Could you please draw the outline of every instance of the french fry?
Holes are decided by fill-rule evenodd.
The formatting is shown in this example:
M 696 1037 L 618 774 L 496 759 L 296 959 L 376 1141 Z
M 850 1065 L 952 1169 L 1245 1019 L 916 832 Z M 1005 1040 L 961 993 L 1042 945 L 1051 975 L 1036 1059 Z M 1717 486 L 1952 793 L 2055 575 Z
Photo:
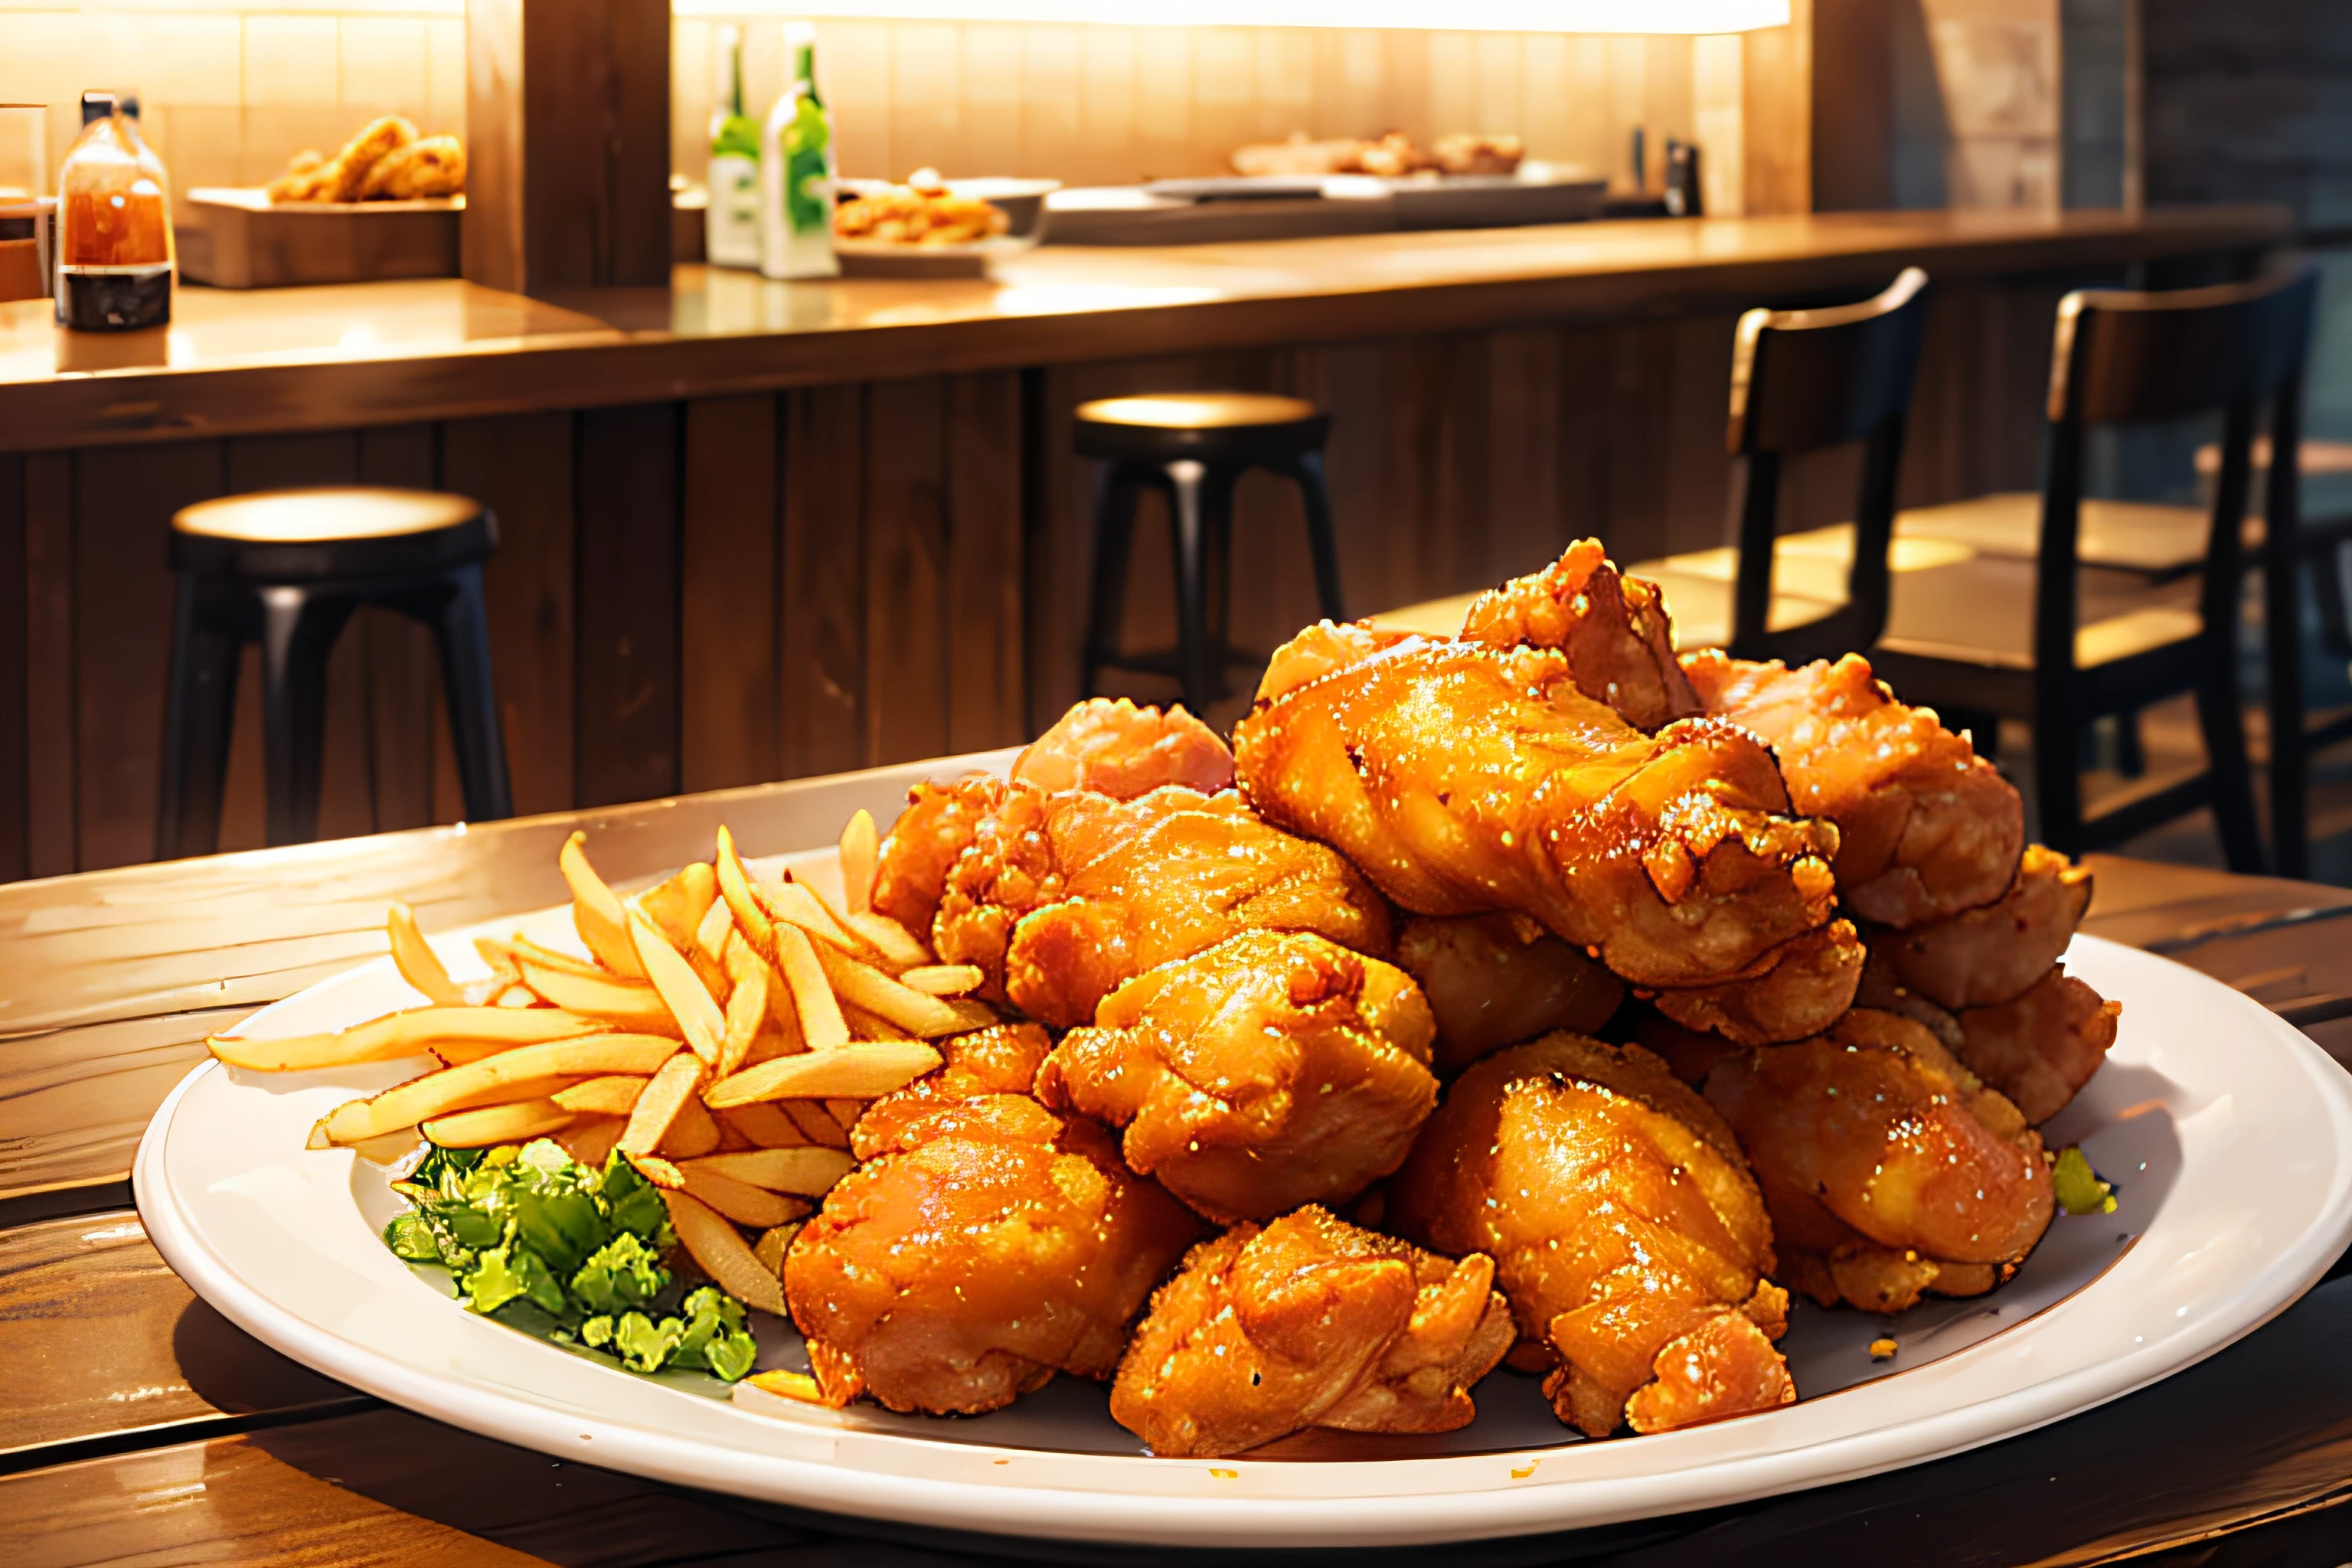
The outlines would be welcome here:
M 795 1054 L 807 1048 L 792 991 L 778 973 L 752 948 L 738 931 L 730 935 L 726 952 L 726 962 L 737 985 L 747 984 L 753 971 L 763 973 L 769 1026 L 754 1037 L 753 1046 L 741 1065 L 782 1055 Z
M 633 1166 L 651 1184 L 666 1190 L 683 1190 L 684 1175 L 672 1162 L 656 1155 L 630 1153 L 625 1150 L 624 1153 Z
M 653 1073 L 669 1058 L 681 1054 L 676 1040 L 637 1035 L 604 1035 L 520 1047 L 480 1060 L 415 1079 L 368 1099 L 348 1101 L 321 1120 L 312 1133 L 312 1147 L 352 1144 L 414 1125 L 452 1110 L 488 1090 L 554 1076 L 579 1077 L 615 1073 Z
M 574 924 L 585 946 L 609 968 L 625 976 L 642 978 L 646 975 L 631 938 L 626 911 L 616 893 L 596 874 L 583 852 L 585 834 L 574 831 L 559 854 L 559 866 L 572 893 Z
M 503 967 L 519 975 L 524 963 L 583 977 L 614 979 L 614 973 L 592 958 L 584 958 L 533 942 L 518 934 L 507 939 L 476 938 L 477 950 L 495 967 Z
M 874 966 L 827 948 L 812 950 L 828 983 L 841 1003 L 854 1005 L 895 1025 L 899 1032 L 919 1038 L 939 1038 L 993 1024 L 995 1016 L 979 1004 L 952 1002 L 909 988 Z
M 763 963 L 751 969 L 731 992 L 725 1011 L 725 1032 L 715 1076 L 723 1078 L 734 1075 L 748 1058 L 751 1047 L 769 1014 L 768 988 L 770 970 Z
M 935 957 L 929 948 L 898 921 L 877 911 L 850 912 L 846 917 L 850 929 L 878 954 L 881 965 L 894 973 L 935 963 Z
M 683 1167 L 690 1174 L 697 1170 L 710 1171 L 765 1190 L 814 1198 L 821 1197 L 853 1168 L 854 1162 L 845 1152 L 829 1148 L 802 1147 L 715 1154 L 690 1162 Z
M 908 969 L 897 975 L 898 983 L 910 989 L 934 996 L 953 997 L 964 995 L 979 988 L 985 979 L 984 973 L 975 964 L 930 964 Z
M 866 1098 L 890 1092 L 940 1066 L 940 1053 L 923 1042 L 908 1040 L 866 1043 L 831 1051 L 813 1051 L 764 1062 L 712 1085 L 704 1099 L 714 1109 L 761 1100 L 786 1099 Z
M 851 1132 L 863 1114 L 868 1101 L 863 1099 L 830 1098 L 824 1101 L 824 1108 L 833 1120 L 846 1132 Z
M 294 1071 L 404 1058 L 448 1046 L 476 1045 L 487 1047 L 481 1054 L 601 1032 L 610 1027 L 604 1022 L 556 1009 L 488 1007 L 428 1007 L 391 1014 L 337 1033 L 269 1039 L 215 1036 L 205 1042 L 213 1056 L 226 1065 L 261 1071 Z
M 679 1052 L 661 1064 L 631 1110 L 628 1124 L 616 1145 L 630 1155 L 652 1154 L 658 1148 L 687 1101 L 695 1098 L 702 1086 L 705 1070 L 702 1062 L 689 1052 Z
M 504 1104 L 451 1113 L 422 1123 L 420 1130 L 428 1140 L 444 1147 L 474 1148 L 523 1142 L 562 1130 L 573 1121 L 573 1115 L 548 1099 Z
M 737 927 L 757 953 L 765 958 L 773 955 L 772 922 L 753 892 L 747 871 L 727 826 L 718 827 L 714 865 L 717 880 L 723 900 L 729 905 Z
M 657 1147 L 656 1152 L 674 1161 L 710 1155 L 720 1147 L 722 1134 L 711 1110 L 697 1097 L 689 1097 L 681 1106 Z
M 877 870 L 878 838 L 873 816 L 862 807 L 853 814 L 839 837 L 837 851 L 846 909 L 851 915 L 867 912 L 871 907 L 871 892 Z
M 755 885 L 754 891 L 764 909 L 772 915 L 780 936 L 783 925 L 794 926 L 815 939 L 851 952 L 870 952 L 870 947 L 839 922 L 807 885 L 797 880 Z
M 516 1081 L 498 1083 L 467 1096 L 445 1108 L 445 1113 L 538 1099 L 552 1100 L 580 1080 L 572 1077 L 560 1074 Z M 566 1110 L 577 1110 L 567 1105 Z
M 782 1369 L 751 1373 L 738 1383 L 730 1395 L 734 1404 L 757 1409 L 759 1395 L 767 1394 L 799 1403 L 831 1407 L 835 1403 L 826 1398 L 815 1378 L 808 1373 Z
M 404 980 L 433 1004 L 440 1005 L 458 1005 L 464 1003 L 463 989 L 452 981 L 444 964 L 422 934 L 407 904 L 395 901 L 388 908 L 387 929 L 392 957 Z
M 614 1026 L 638 1032 L 679 1036 L 680 1026 L 656 989 L 648 981 L 626 979 L 605 972 L 584 975 L 559 968 L 544 967 L 532 957 L 519 955 L 522 983 L 536 995 L 566 1011 L 606 1019 Z
M 819 1102 L 814 1100 L 785 1100 L 771 1102 L 785 1112 L 803 1131 L 806 1142 L 817 1146 L 847 1149 L 852 1145 L 847 1133 Z
M 692 861 L 662 883 L 638 896 L 636 903 L 676 948 L 690 948 L 700 921 L 718 895 L 714 872 L 708 863 Z
M 650 1079 L 635 1075 L 604 1075 L 581 1081 L 550 1095 L 559 1105 L 576 1113 L 625 1117 L 632 1111 Z
M 761 1148 L 789 1148 L 805 1145 L 811 1141 L 780 1102 L 758 1101 L 718 1111 L 721 1122 L 742 1135 L 752 1145 Z
M 793 1240 L 802 1227 L 800 1220 L 780 1224 L 766 1230 L 753 1246 L 754 1257 L 781 1279 L 785 1256 Z
M 688 1253 L 720 1288 L 750 1307 L 779 1315 L 787 1313 L 782 1286 L 775 1274 L 761 1266 L 732 1224 L 690 1193 L 665 1190 L 662 1196 L 669 1208 L 673 1227 Z
M 735 917 L 731 907 L 723 899 L 714 900 L 695 931 L 696 948 L 709 961 L 724 968 L 730 938 L 735 936 Z
M 643 969 L 677 1020 L 691 1050 L 706 1064 L 716 1064 L 724 1042 L 726 1018 L 699 975 L 644 915 L 636 914 L 630 918 L 630 931 Z
M 684 1190 L 736 1224 L 761 1228 L 772 1228 L 807 1215 L 807 1204 L 690 1163 L 680 1166 L 685 1184 Z
M 475 950 L 492 972 L 492 980 L 510 984 L 520 980 L 520 970 L 514 957 L 512 942 L 493 937 L 480 936 L 474 939 Z
M 778 968 L 791 994 L 802 1039 L 812 1053 L 836 1049 L 849 1043 L 849 1032 L 816 952 L 806 932 L 794 924 L 781 924 L 775 928 Z
M 582 1116 L 555 1135 L 557 1142 L 580 1164 L 595 1170 L 603 1167 L 626 1122 L 620 1117 Z

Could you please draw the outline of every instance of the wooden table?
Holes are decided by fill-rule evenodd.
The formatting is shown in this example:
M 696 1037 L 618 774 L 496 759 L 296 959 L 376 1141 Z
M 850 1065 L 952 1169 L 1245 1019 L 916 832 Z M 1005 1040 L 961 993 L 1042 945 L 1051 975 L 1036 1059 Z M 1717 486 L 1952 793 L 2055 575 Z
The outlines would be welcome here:
M 189 1293 L 145 1241 L 124 1174 L 138 1135 L 158 1101 L 197 1058 L 204 1032 L 379 951 L 384 901 L 405 898 L 433 931 L 560 900 L 554 849 L 575 826 L 587 829 L 600 868 L 626 886 L 704 854 L 722 820 L 757 852 L 819 842 L 856 805 L 888 813 L 911 777 L 935 763 L 455 830 L 434 829 L 0 887 L 0 1561 L 17 1568 L 97 1563 L 670 1564 L 743 1562 L 941 1563 L 985 1559 L 1147 1562 L 1160 1553 L 897 1530 L 665 1486 L 559 1461 L 437 1425 L 317 1376 L 252 1341 Z M 2178 1551 L 2179 1563 L 2338 1563 L 2351 1552 L 2352 1442 L 2352 1279 L 2332 1279 L 2247 1341 L 2151 1389 L 2026 1436 L 1880 1478 L 1696 1515 L 1480 1547 L 1479 1563 L 1600 1562 L 1632 1568 L 1718 1562 L 2091 1563 Z M 2352 990 L 2352 891 L 2097 857 L 2092 931 L 2162 950 L 2285 1009 Z M 2352 1060 L 2352 1020 L 2312 1026 L 2322 1045 Z

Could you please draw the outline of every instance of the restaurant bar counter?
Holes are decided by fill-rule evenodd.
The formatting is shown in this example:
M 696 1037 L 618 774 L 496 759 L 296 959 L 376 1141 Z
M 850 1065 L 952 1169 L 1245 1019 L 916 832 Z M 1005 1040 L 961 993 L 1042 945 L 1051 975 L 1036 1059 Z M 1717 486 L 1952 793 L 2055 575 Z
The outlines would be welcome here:
M 1903 474 L 1903 505 L 2033 486 L 2053 307 L 2074 286 L 2201 281 L 2243 270 L 2291 233 L 2284 208 L 2219 207 L 2147 213 L 1922 212 L 1643 222 L 1120 250 L 1048 247 L 1003 262 L 993 280 L 857 279 L 788 284 L 688 266 L 666 288 L 525 299 L 450 280 L 237 292 L 183 288 L 169 331 L 108 338 L 56 332 L 41 300 L 0 305 L 0 622 L 24 630 L 0 640 L 0 880 L 152 859 L 172 593 L 164 541 L 172 511 L 214 495 L 292 485 L 359 482 L 448 488 L 488 503 L 502 532 L 487 592 L 517 810 L 573 809 L 1003 745 L 1024 739 L 1078 693 L 1092 474 L 1068 449 L 1075 405 L 1122 393 L 1238 387 L 1311 397 L 1333 417 L 1328 458 L 1349 613 L 1460 592 L 1528 568 L 1590 532 L 1627 560 L 1719 543 L 1728 467 L 1722 438 L 1734 321 L 1742 309 L 1859 299 L 1916 263 L 1936 289 Z M 321 834 L 331 837 L 453 821 L 460 813 L 428 633 L 363 610 L 334 654 Z M 1238 494 L 1231 620 L 1234 642 L 1262 651 L 1315 614 L 1313 577 L 1287 487 L 1261 475 Z M 241 704 L 221 847 L 260 843 L 258 705 Z M 1788 528 L 1833 521 L 1851 483 L 1832 463 L 1791 475 Z M 1171 607 L 1139 571 L 1127 616 L 1130 647 L 1172 642 Z M 1148 512 L 1139 559 L 1163 560 L 1157 515 Z

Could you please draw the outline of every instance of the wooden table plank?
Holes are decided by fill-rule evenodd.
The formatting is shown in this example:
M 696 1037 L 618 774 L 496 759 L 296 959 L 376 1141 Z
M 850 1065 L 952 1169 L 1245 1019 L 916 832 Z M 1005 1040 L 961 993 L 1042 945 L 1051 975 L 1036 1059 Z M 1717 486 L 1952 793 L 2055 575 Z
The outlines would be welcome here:
M 148 1446 L 174 1440 L 188 1425 L 336 1413 L 373 1405 L 373 1401 L 268 1349 L 196 1298 L 152 1247 L 135 1212 L 117 1210 L 0 1230 L 0 1334 L 7 1346 L 6 1374 L 0 1377 L 0 1471 L 53 1463 L 49 1451 L 101 1439 Z

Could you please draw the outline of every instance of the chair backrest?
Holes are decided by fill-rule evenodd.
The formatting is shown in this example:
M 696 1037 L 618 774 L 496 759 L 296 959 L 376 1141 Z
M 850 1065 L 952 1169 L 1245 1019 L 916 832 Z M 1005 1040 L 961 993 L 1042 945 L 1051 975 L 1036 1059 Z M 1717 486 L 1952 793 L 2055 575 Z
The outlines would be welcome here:
M 2308 268 L 2242 283 L 2173 291 L 2077 290 L 2060 301 L 2047 402 L 2048 433 L 2036 586 L 2035 649 L 2037 703 L 2071 701 L 2077 615 L 2080 516 L 2086 435 L 2095 426 L 2156 422 L 2219 411 L 2224 420 L 2200 602 L 2210 658 L 2234 661 L 2243 569 L 2242 529 L 2250 493 L 2253 437 L 2264 405 L 2273 412 L 2268 528 L 2287 542 L 2296 533 L 2301 385 L 2316 292 L 2316 271 Z
M 1857 304 L 1824 310 L 1748 311 L 1738 325 L 1731 387 L 1728 447 L 1736 461 L 1732 506 L 1738 554 L 1729 647 L 1736 657 L 1800 662 L 1872 646 L 1885 628 L 1896 475 L 1925 324 L 1927 274 L 1906 267 L 1883 293 Z M 1854 543 L 1844 605 L 1820 620 L 1776 632 L 1769 626 L 1780 472 L 1784 458 L 1855 441 L 1865 443 L 1853 516 Z

